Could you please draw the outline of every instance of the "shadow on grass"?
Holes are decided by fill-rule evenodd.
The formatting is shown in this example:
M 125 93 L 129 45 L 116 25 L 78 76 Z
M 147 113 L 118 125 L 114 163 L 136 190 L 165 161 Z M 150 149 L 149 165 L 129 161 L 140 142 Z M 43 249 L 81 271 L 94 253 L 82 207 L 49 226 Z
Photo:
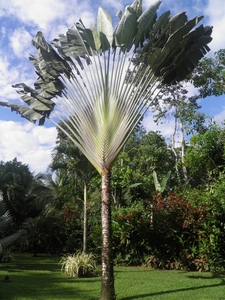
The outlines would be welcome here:
M 46 299 L 57 300 L 68 300 L 75 299 L 90 300 L 90 295 L 95 295 L 99 291 L 95 289 L 94 282 L 100 279 L 97 278 L 90 280 L 84 280 L 88 287 L 86 291 L 84 288 L 84 285 L 80 286 L 83 280 L 68 277 L 62 278 L 58 273 L 53 276 L 50 274 L 37 274 L 33 273 L 27 274 L 23 273 L 15 274 L 16 273 L 9 274 L 9 282 L 5 283 L 0 277 L 0 300 L 15 300 L 19 299 L 40 300 Z
M 67 277 L 60 272 L 59 257 L 42 257 L 34 258 L 24 254 L 22 258 L 18 257 L 16 261 L 9 264 L 1 264 L 0 275 L 0 300 L 35 300 L 68 300 L 72 299 L 85 300 L 94 300 L 98 299 L 101 277 L 79 278 L 79 279 Z M 161 290 L 156 291 L 142 290 L 138 292 L 133 291 L 131 295 L 119 298 L 121 300 L 127 300 L 150 299 L 155 296 L 157 297 L 164 296 L 169 298 L 175 296 L 172 294 L 177 294 L 178 298 L 183 293 L 191 291 L 206 290 L 210 288 L 225 287 L 225 282 L 223 274 L 213 274 L 205 276 L 198 273 L 192 275 L 189 273 L 183 277 L 185 277 L 191 280 L 198 279 L 201 281 L 201 279 L 217 280 L 217 282 L 208 282 L 204 280 L 205 285 L 201 285 L 195 280 L 196 285 L 185 287 L 176 286 L 172 289 L 170 285 Z M 145 284 L 145 280 L 147 273 L 153 273 L 159 271 L 142 268 L 127 268 L 124 270 L 123 268 L 117 269 L 116 267 L 115 276 L 116 278 L 118 273 L 118 287 L 122 281 L 121 290 L 123 292 L 124 284 L 123 280 L 129 278 L 121 274 L 128 272 L 130 277 L 133 271 L 135 276 L 139 280 L 139 274 L 135 275 L 138 272 L 144 273 L 140 283 Z M 5 283 L 1 280 L 5 275 L 9 275 L 10 279 L 10 283 Z
M 19 299 L 34 300 L 66 300 L 75 299 L 90 300 L 90 295 L 98 295 L 99 286 L 98 281 L 100 282 L 99 277 L 91 277 L 86 279 L 78 278 L 80 279 L 68 277 L 61 272 L 60 257 L 47 256 L 33 257 L 29 254 L 20 254 L 15 256 L 16 261 L 8 263 L 0 263 L 0 300 L 15 300 Z M 9 276 L 9 280 L 7 283 L 2 280 L 7 275 Z
M 192 279 L 207 279 L 205 280 L 214 279 L 218 279 L 225 280 L 222 278 L 225 278 L 225 273 L 212 273 L 210 277 L 202 276 L 203 275 L 191 276 L 187 276 L 187 278 Z
M 60 271 L 61 267 L 59 263 L 60 259 L 59 257 L 41 256 L 43 257 L 33 257 L 26 254 L 24 256 L 22 255 L 16 256 L 16 260 L 9 263 L 2 263 L 0 264 L 2 272 L 2 270 L 10 272 L 20 272 L 34 270 L 41 271 L 41 270 L 45 271 L 47 270 L 53 272 Z
M 171 290 L 161 291 L 163 292 L 149 293 L 125 297 L 122 297 L 121 300 L 134 300 L 149 297 L 157 296 L 166 294 L 183 292 L 192 291 L 208 288 L 217 287 L 225 285 L 225 280 L 221 278 L 221 282 L 217 284 L 206 285 L 197 287 L 184 288 Z M 202 279 L 206 279 L 219 278 L 214 276 L 206 278 L 202 276 L 188 276 L 188 278 L 195 279 L 195 278 L 197 279 L 201 278 Z

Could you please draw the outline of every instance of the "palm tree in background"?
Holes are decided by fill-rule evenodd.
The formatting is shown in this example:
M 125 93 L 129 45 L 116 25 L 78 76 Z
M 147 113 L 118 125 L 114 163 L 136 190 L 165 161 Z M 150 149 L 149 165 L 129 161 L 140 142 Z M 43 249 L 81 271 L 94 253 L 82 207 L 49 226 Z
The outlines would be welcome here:
M 70 196 L 70 198 L 74 198 L 74 201 L 79 202 L 81 201 L 83 208 L 83 252 L 87 253 L 88 222 L 88 211 L 89 207 L 88 202 L 88 187 L 90 184 L 92 178 L 97 175 L 96 169 L 92 165 L 83 154 L 71 141 L 64 133 L 58 130 L 58 146 L 54 150 L 53 158 L 52 162 L 50 166 L 51 170 L 58 174 L 66 172 L 69 182 L 70 189 L 74 194 L 75 198 Z M 79 197 L 78 192 L 79 188 L 84 191 L 82 197 Z
M 207 45 L 211 40 L 212 27 L 200 25 L 196 27 L 203 17 L 197 17 L 189 21 L 183 12 L 171 18 L 169 10 L 158 18 L 156 13 L 161 2 L 157 2 L 142 12 L 142 0 L 135 0 L 132 4 L 126 7 L 124 14 L 118 12 L 119 22 L 113 31 L 111 16 L 104 10 L 99 8 L 97 18 L 97 27 L 86 28 L 81 20 L 70 28 L 66 33 L 53 40 L 51 45 L 46 42 L 42 33 L 38 32 L 36 36 L 32 41 L 37 50 L 37 56 L 31 56 L 30 60 L 36 69 L 38 77 L 34 84 L 34 90 L 23 83 L 14 85 L 26 106 L 9 103 L 1 102 L 0 105 L 9 107 L 32 122 L 38 121 L 39 125 L 43 125 L 47 117 L 64 132 L 84 154 L 100 174 L 102 179 L 102 277 L 101 300 L 111 300 L 116 299 L 114 286 L 113 263 L 111 240 L 111 210 L 110 187 L 110 172 L 114 162 L 135 127 L 150 105 L 150 101 L 160 90 L 164 83 L 169 84 L 176 83 L 182 80 L 192 71 L 199 61 L 209 50 Z M 64 124 L 66 128 L 60 127 L 59 120 Z
M 26 231 L 24 230 L 19 230 L 16 232 L 10 235 L 6 234 L 8 227 L 10 227 L 10 226 L 12 222 L 12 218 L 8 210 L 7 211 L 6 203 L 4 202 L 2 193 L 0 190 L 0 236 L 1 234 L 0 243 L 0 256 L 2 259 L 3 251 L 8 248 L 16 242 L 24 235 L 26 234 Z

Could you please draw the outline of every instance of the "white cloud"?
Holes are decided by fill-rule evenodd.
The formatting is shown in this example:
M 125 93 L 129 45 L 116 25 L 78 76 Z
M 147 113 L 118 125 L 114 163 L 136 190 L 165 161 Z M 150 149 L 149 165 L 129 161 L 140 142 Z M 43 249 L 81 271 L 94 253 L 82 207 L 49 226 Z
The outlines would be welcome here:
M 15 96 L 15 92 L 11 86 L 12 84 L 16 82 L 18 77 L 19 77 L 19 69 L 10 66 L 10 62 L 9 62 L 7 57 L 3 54 L 2 56 L 0 52 L 0 96 L 1 100 L 3 100 L 10 97 L 14 98 Z
M 214 51 L 216 51 L 220 49 L 225 48 L 225 37 L 224 33 L 225 23 L 225 9 L 224 0 L 209 0 L 207 5 L 204 9 L 204 14 L 208 17 L 209 21 L 209 25 L 213 26 L 213 32 L 212 37 L 213 35 L 213 40 L 210 44 L 210 48 Z
M 154 121 L 151 111 L 149 110 L 145 115 L 145 116 L 142 123 L 144 127 L 145 127 L 147 131 L 160 131 L 162 135 L 168 139 L 170 139 L 174 131 L 174 118 L 169 118 L 165 120 L 164 119 L 162 124 L 158 124 L 155 122 Z
M 6 28 L 3 26 L 1 26 L 1 36 L 4 38 L 6 35 Z
M 50 23 L 54 20 L 60 15 L 64 14 L 65 6 L 65 2 L 58 0 L 31 0 L 33 1 L 27 0 L 8 0 L 1 2 L 1 6 L 2 16 L 7 14 L 12 16 L 16 16 L 19 20 L 26 24 L 35 25 L 41 26 L 42 28 L 47 29 L 49 23 Z
M 68 16 L 66 20 L 66 30 L 62 31 L 58 31 L 58 33 L 64 33 L 69 28 L 70 28 L 77 22 L 81 19 L 83 23 L 87 28 L 90 27 L 91 24 L 95 24 L 96 19 L 97 15 L 97 12 L 94 12 L 90 10 L 81 10 L 79 7 L 75 14 L 74 13 L 68 12 Z M 78 12 L 79 9 L 79 14 Z
M 30 53 L 31 43 L 32 38 L 31 34 L 22 27 L 18 28 L 17 27 L 9 38 L 11 46 L 16 56 L 20 58 L 28 57 Z
M 222 124 L 220 123 L 224 122 L 225 118 L 225 107 L 223 106 L 222 105 L 220 113 L 216 114 L 213 119 L 219 124 Z
M 95 21 L 95 11 L 93 11 L 93 5 L 86 1 L 82 3 L 74 0 L 69 0 L 65 1 L 59 0 L 21 0 L 1 0 L 0 12 L 0 16 L 9 16 L 14 20 L 18 20 L 22 23 L 32 27 L 32 35 L 41 30 L 48 39 L 56 38 L 59 33 L 64 33 L 66 29 L 72 26 L 76 22 L 81 18 L 83 22 L 87 27 Z M 63 28 L 63 31 L 59 30 Z
M 24 82 L 29 85 L 32 85 L 37 76 L 35 75 L 34 70 L 34 69 L 28 59 L 24 61 L 20 61 L 17 65 L 12 64 L 10 60 L 10 57 L 6 55 L 8 54 L 0 51 L 0 101 L 7 101 L 10 99 L 19 99 L 19 97 L 15 90 L 12 86 L 13 85 L 20 82 Z
M 182 12 L 186 12 L 188 19 L 190 19 L 197 16 L 202 15 L 203 8 L 205 1 L 206 0 L 195 0 L 193 1 L 189 0 L 185 1 L 183 0 L 181 1 L 167 0 L 162 2 L 160 6 L 157 14 L 159 15 L 164 12 L 168 10 L 170 10 L 172 16 L 176 15 L 178 13 Z M 148 7 L 156 2 L 155 0 L 143 0 L 143 5 L 145 8 Z
M 56 128 L 52 127 L 51 128 L 39 127 L 30 123 L 26 123 L 10 121 L 0 121 L 0 130 L 1 134 L 0 141 L 0 160 L 5 162 L 11 160 L 16 157 L 20 161 L 25 164 L 29 165 L 31 171 L 37 173 L 46 171 L 47 168 L 51 161 L 51 155 L 52 151 L 55 146 L 56 137 L 57 135 Z
M 124 9 L 124 5 L 122 4 L 120 0 L 103 0 L 101 4 L 102 7 L 108 7 L 112 8 L 116 10 L 116 14 L 119 10 L 123 10 Z M 110 13 L 110 12 L 109 8 L 107 11 Z

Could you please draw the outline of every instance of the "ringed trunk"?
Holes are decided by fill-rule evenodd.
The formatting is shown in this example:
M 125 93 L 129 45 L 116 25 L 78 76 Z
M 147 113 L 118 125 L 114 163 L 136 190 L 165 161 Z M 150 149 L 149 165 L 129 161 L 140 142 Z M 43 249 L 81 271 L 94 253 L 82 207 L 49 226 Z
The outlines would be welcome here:
M 110 185 L 110 170 L 106 168 L 102 174 L 102 208 L 101 212 L 102 224 L 102 273 L 101 292 L 101 296 L 100 300 L 115 300 L 116 298 L 115 294 L 114 279 L 113 261 L 112 244 L 112 237 L 111 214 L 111 208 Z
M 83 251 L 86 255 L 87 251 L 87 229 L 88 225 L 87 220 L 87 186 L 85 182 L 84 187 L 84 216 L 83 220 L 84 224 L 83 231 Z

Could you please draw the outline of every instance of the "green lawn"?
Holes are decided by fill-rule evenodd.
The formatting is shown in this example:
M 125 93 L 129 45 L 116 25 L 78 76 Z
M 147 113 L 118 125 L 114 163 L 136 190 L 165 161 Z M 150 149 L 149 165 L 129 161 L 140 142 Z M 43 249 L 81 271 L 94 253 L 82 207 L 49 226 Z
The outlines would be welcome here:
M 100 278 L 77 279 L 68 277 L 60 272 L 59 257 L 44 256 L 34 257 L 30 254 L 15 254 L 16 262 L 5 264 L 0 264 L 0 300 L 62 300 L 66 299 L 87 300 L 96 300 L 100 294 Z M 153 270 L 146 268 L 126 267 L 115 267 L 115 283 L 117 296 L 118 300 L 145 300 L 149 299 L 172 300 L 225 300 L 225 275 L 214 275 L 210 273 L 172 271 Z M 5 275 L 9 275 L 11 281 L 6 284 L 3 280 Z

